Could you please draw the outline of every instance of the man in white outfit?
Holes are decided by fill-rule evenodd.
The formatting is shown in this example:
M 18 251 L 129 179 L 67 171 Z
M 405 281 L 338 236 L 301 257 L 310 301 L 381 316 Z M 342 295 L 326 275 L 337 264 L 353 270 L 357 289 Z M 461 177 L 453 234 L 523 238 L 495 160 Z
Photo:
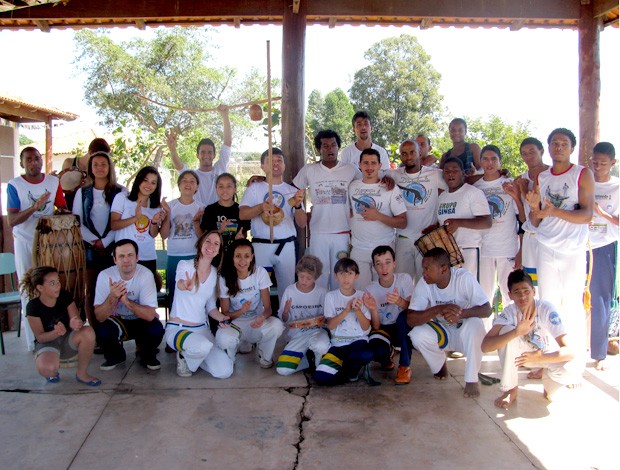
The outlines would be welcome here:
M 372 142 L 371 135 L 372 128 L 370 115 L 365 111 L 359 111 L 354 114 L 352 120 L 353 130 L 356 136 L 356 141 L 343 149 L 341 153 L 341 159 L 343 163 L 352 163 L 357 166 L 360 161 L 361 152 L 366 149 L 373 148 L 380 154 L 381 170 L 387 170 L 391 167 L 387 151 L 382 147 L 377 144 Z

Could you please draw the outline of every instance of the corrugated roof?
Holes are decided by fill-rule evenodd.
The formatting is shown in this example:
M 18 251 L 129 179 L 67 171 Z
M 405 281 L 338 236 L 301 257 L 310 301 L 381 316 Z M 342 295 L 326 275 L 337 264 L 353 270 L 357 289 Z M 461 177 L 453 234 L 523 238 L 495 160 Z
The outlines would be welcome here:
M 57 119 L 61 119 L 67 121 L 72 121 L 79 117 L 77 114 L 59 110 L 55 108 L 26 102 L 22 98 L 13 96 L 0 92 L 0 117 L 15 122 L 47 122 L 48 118 Z

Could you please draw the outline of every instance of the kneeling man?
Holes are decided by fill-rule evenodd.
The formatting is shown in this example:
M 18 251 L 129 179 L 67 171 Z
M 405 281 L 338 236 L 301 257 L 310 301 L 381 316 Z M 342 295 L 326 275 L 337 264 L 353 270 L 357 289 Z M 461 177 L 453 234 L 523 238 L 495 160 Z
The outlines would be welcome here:
M 486 332 L 482 319 L 491 315 L 491 308 L 487 298 L 476 280 L 475 276 L 465 269 L 451 267 L 448 253 L 443 248 L 433 248 L 426 253 L 422 261 L 422 278 L 415 287 L 407 315 L 407 324 L 413 328 L 409 335 L 413 345 L 422 355 L 437 379 L 442 380 L 448 377 L 445 351 L 458 351 L 467 355 L 464 377 L 466 384 L 464 390 L 464 397 L 477 397 L 479 393 L 478 375 L 482 359 L 481 344 Z
M 518 387 L 518 367 L 523 366 L 534 368 L 544 368 L 543 384 L 545 397 L 551 401 L 553 394 L 564 385 L 576 383 L 575 376 L 564 367 L 573 357 L 573 353 L 567 344 L 567 336 L 560 316 L 550 302 L 535 299 L 535 292 L 532 279 L 524 270 L 515 270 L 508 277 L 509 296 L 514 302 L 507 306 L 494 322 L 494 325 L 482 342 L 482 352 L 498 350 L 502 372 L 500 387 L 502 394 L 495 401 L 495 407 L 508 408 L 517 399 Z

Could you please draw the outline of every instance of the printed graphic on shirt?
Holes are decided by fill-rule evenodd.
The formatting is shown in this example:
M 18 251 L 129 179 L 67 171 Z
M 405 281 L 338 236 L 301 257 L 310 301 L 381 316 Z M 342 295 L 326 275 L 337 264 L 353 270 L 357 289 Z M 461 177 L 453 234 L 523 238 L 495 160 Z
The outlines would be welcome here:
M 142 233 L 146 232 L 149 227 L 150 223 L 149 219 L 146 215 L 142 214 L 135 222 L 135 226 L 138 232 Z
M 184 238 L 191 238 L 193 235 L 193 218 L 191 214 L 188 213 L 184 214 L 180 214 L 174 217 L 172 221 L 174 229 L 174 237 L 179 239 Z
M 446 202 L 442 203 L 439 205 L 438 214 L 439 216 L 444 215 L 452 215 L 456 213 L 457 202 L 453 202 Z
M 431 192 L 427 190 L 424 185 L 417 182 L 413 182 L 406 186 L 398 185 L 398 186 L 402 191 L 402 195 L 406 202 L 415 206 L 421 205 L 426 202 L 430 198 Z
M 564 182 L 561 192 L 553 193 L 550 187 L 546 188 L 545 198 L 550 202 L 557 208 L 564 209 L 564 201 L 569 198 L 568 192 L 569 188 L 568 184 Z
M 496 219 L 501 217 L 506 214 L 508 206 L 502 197 L 498 194 L 487 194 L 487 199 L 492 218 L 492 219 Z
M 348 182 L 342 181 L 325 181 L 323 182 L 318 182 L 315 187 L 315 197 L 312 201 L 314 205 L 337 204 L 346 204 L 347 200 Z
M 285 197 L 280 192 L 274 191 L 273 192 L 273 204 L 277 207 L 282 208 L 284 205 L 285 201 Z M 269 194 L 267 193 L 266 193 L 263 199 L 265 202 L 269 198 Z
M 352 197 L 352 199 L 355 203 L 354 206 L 354 210 L 358 213 L 360 213 L 367 209 L 374 208 L 380 209 L 380 207 L 377 207 L 376 203 L 373 197 L 368 195 L 362 195 L 358 197 Z
M 33 195 L 29 190 L 28 195 L 28 199 L 31 204 L 30 207 L 34 206 L 37 200 L 45 194 L 49 194 L 49 193 L 48 189 L 41 194 L 39 195 Z M 45 212 L 47 209 L 49 204 L 53 204 L 51 198 L 48 198 L 43 205 L 39 208 L 37 212 Z

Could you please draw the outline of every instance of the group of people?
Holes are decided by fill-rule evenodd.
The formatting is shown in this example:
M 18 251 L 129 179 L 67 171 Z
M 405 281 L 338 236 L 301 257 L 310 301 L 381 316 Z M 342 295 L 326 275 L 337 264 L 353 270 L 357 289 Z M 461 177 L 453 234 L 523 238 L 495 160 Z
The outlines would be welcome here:
M 351 118 L 356 141 L 341 151 L 341 137 L 332 130 L 321 130 L 313 140 L 321 161 L 304 165 L 290 184 L 283 180 L 287 158 L 277 147 L 261 155 L 261 167 L 266 176 L 251 179 L 239 204 L 236 200 L 237 180 L 227 170 L 233 144 L 227 106 L 219 106 L 224 122 L 224 142 L 217 162 L 215 142 L 204 138 L 197 146 L 199 170 L 189 170 L 177 156 L 175 133 L 167 135 L 171 158 L 178 171 L 179 198 L 169 202 L 161 194 L 161 177 L 154 166 L 140 169 L 129 192 L 117 184 L 106 141 L 93 142 L 86 163 L 87 181 L 74 195 L 72 211 L 79 217 L 89 265 L 85 313 L 92 328 L 83 323 L 72 299 L 60 290 L 57 271 L 47 266 L 27 270 L 36 218 L 67 207 L 56 177 L 43 174 L 41 156 L 35 148 L 24 148 L 20 157 L 25 174 L 9 182 L 9 221 L 15 232 L 18 273 L 28 300 L 26 312 L 35 339 L 38 372 L 50 382 L 58 381 L 59 357 L 78 351 L 77 380 L 92 386 L 101 383 L 85 371 L 96 342 L 105 355 L 101 370 L 111 370 L 126 361 L 122 341 L 135 338 L 140 364 L 153 371 L 161 368 L 156 351 L 162 339 L 177 356 L 177 375 L 188 378 L 200 367 L 219 379 L 231 376 L 237 354 L 255 350 L 257 364 L 283 375 L 310 368 L 317 385 L 331 385 L 370 377 L 369 363 L 377 361 L 382 371 L 396 370 L 395 384 L 408 384 L 412 381 L 411 356 L 416 348 L 438 380 L 448 377 L 446 351 L 458 351 L 466 356 L 464 396 L 479 396 L 479 375 L 483 353 L 499 350 L 502 373 L 497 406 L 507 407 L 517 399 L 519 366 L 531 367 L 531 378 L 544 369 L 544 391 L 549 400 L 560 386 L 578 383 L 585 363 L 586 318 L 581 298 L 586 280 L 586 245 L 590 239 L 592 314 L 590 355 L 604 368 L 610 307 L 614 295 L 618 225 L 618 179 L 609 174 L 616 160 L 613 145 L 601 142 L 593 149 L 592 170 L 569 162 L 577 142 L 569 129 L 555 129 L 547 138 L 552 166 L 543 164 L 543 143 L 532 137 L 521 142 L 520 153 L 529 170 L 513 179 L 501 168 L 502 152 L 496 145 L 479 146 L 466 141 L 467 124 L 460 118 L 449 123 L 453 147 L 437 161 L 425 134 L 403 141 L 399 148 L 401 166 L 391 170 L 387 152 L 371 140 L 371 116 L 361 110 Z M 168 239 L 167 283 L 171 301 L 170 319 L 163 326 L 157 315 L 156 258 L 155 239 L 158 235 Z M 464 266 L 454 266 L 450 242 L 421 253 L 415 242 L 436 230 L 456 243 Z M 297 227 L 304 228 L 310 220 L 310 243 L 303 257 L 297 243 Z M 504 309 L 493 322 L 491 305 L 498 287 Z M 277 340 L 286 330 L 287 342 L 279 357 L 273 357 Z M 272 311 L 270 288 L 277 283 L 278 312 Z M 310 219 L 305 206 L 307 191 L 312 206 Z

